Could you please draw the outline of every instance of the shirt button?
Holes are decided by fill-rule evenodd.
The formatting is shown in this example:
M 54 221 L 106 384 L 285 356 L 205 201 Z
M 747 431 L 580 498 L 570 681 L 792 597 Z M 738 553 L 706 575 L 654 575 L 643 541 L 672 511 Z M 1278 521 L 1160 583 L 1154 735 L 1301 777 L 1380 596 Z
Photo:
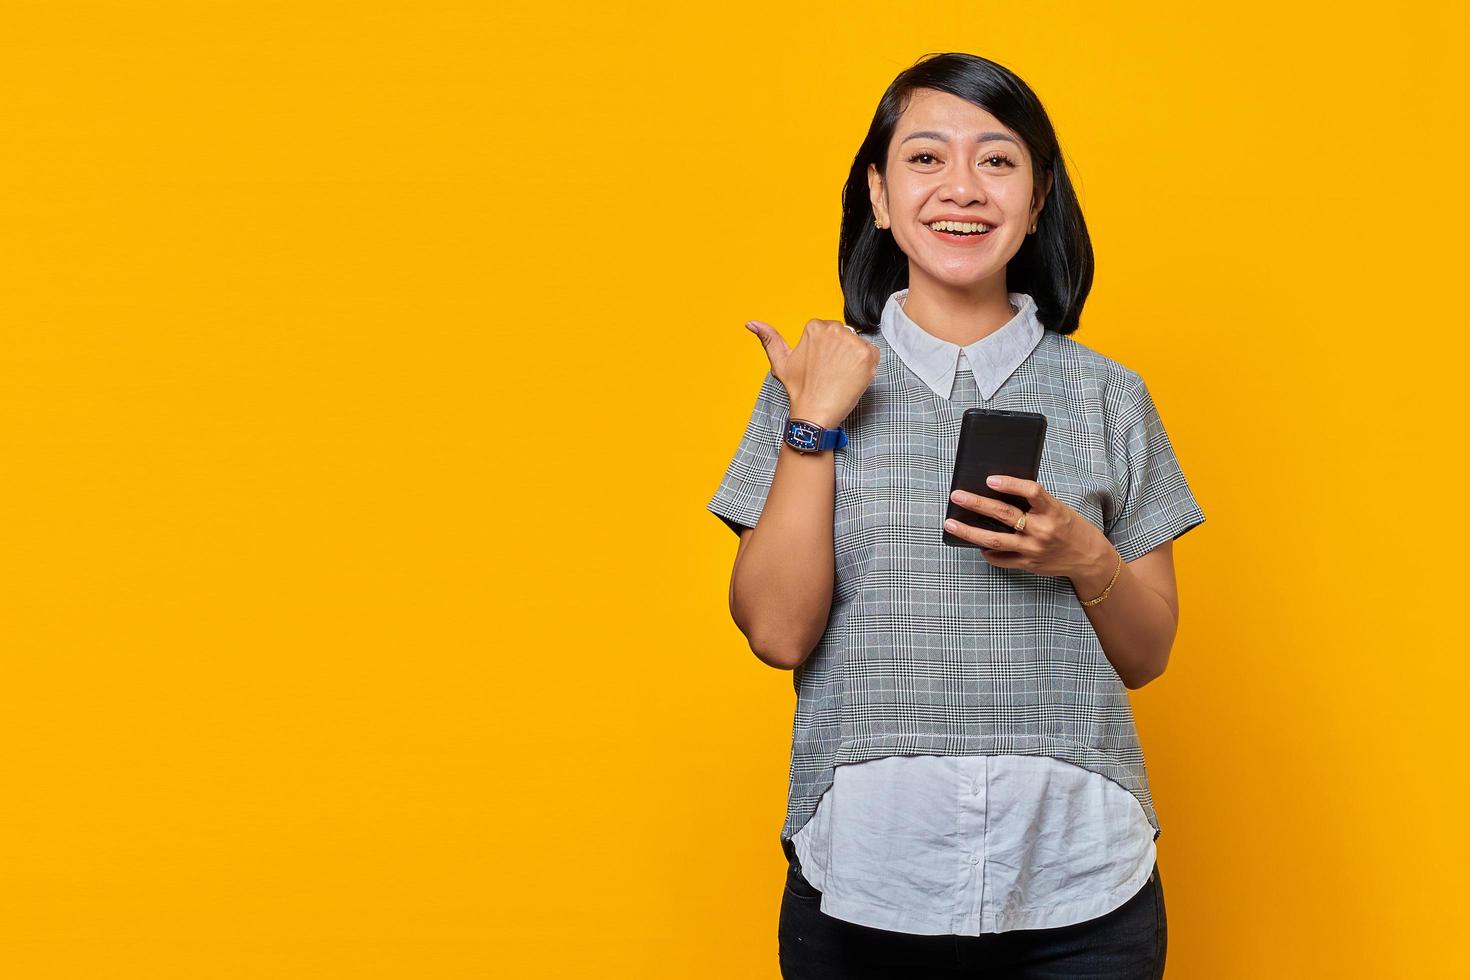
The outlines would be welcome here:
M 976 855 L 972 855 L 970 862 L 972 866 L 978 865 L 980 858 Z
M 973 795 L 979 795 L 981 791 L 982 785 L 978 782 L 973 786 L 972 791 Z

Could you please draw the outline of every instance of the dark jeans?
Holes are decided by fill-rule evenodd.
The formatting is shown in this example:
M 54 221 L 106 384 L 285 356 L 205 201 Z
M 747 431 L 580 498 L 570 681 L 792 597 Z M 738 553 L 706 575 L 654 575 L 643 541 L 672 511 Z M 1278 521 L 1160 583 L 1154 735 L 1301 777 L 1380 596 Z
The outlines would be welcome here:
M 1113 980 L 1157 980 L 1163 976 L 1167 943 L 1167 927 L 1162 885 L 1157 865 L 1146 884 L 1121 907 L 1091 920 L 1055 928 L 1020 930 L 974 936 L 922 936 L 871 928 L 831 917 L 819 910 L 821 893 L 801 875 L 798 861 L 790 858 L 778 925 L 779 960 L 783 978 L 790 980 L 957 977 L 996 978 L 1109 978 Z

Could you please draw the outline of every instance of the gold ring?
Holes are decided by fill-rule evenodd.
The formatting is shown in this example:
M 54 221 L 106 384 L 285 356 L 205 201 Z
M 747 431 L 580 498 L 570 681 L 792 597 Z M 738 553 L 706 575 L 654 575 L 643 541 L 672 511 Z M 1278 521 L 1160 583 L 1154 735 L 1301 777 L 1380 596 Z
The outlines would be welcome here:
M 1023 531 L 1026 524 L 1027 516 L 1023 511 L 1018 521 L 1014 526 L 1014 530 L 1018 532 Z

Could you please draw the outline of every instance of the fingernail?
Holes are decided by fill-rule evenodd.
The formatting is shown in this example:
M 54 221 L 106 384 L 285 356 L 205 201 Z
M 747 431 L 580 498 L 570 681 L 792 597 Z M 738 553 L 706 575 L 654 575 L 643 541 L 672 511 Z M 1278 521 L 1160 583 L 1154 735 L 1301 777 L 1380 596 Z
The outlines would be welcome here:
M 758 331 L 753 322 L 747 321 L 744 326 L 753 333 Z
M 1002 485 L 1003 481 L 1003 477 L 997 475 L 993 475 L 987 478 L 987 485 L 994 487 Z

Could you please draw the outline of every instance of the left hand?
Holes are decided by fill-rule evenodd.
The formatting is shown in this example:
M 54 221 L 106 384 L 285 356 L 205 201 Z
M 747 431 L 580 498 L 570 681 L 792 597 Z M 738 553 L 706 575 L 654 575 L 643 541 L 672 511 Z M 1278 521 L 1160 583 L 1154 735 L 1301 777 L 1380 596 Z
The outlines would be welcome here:
M 1024 530 L 1018 533 L 990 531 L 961 522 L 945 528 L 956 536 L 979 545 L 985 560 L 993 566 L 1023 569 L 1039 575 L 1070 576 L 1082 573 L 1096 564 L 1102 531 L 1068 505 L 1052 496 L 1037 481 L 1001 475 L 991 489 L 1025 498 L 1030 502 Z M 966 509 L 990 516 L 1009 526 L 1015 526 L 1023 512 L 1017 507 L 996 499 L 956 490 L 950 499 Z

